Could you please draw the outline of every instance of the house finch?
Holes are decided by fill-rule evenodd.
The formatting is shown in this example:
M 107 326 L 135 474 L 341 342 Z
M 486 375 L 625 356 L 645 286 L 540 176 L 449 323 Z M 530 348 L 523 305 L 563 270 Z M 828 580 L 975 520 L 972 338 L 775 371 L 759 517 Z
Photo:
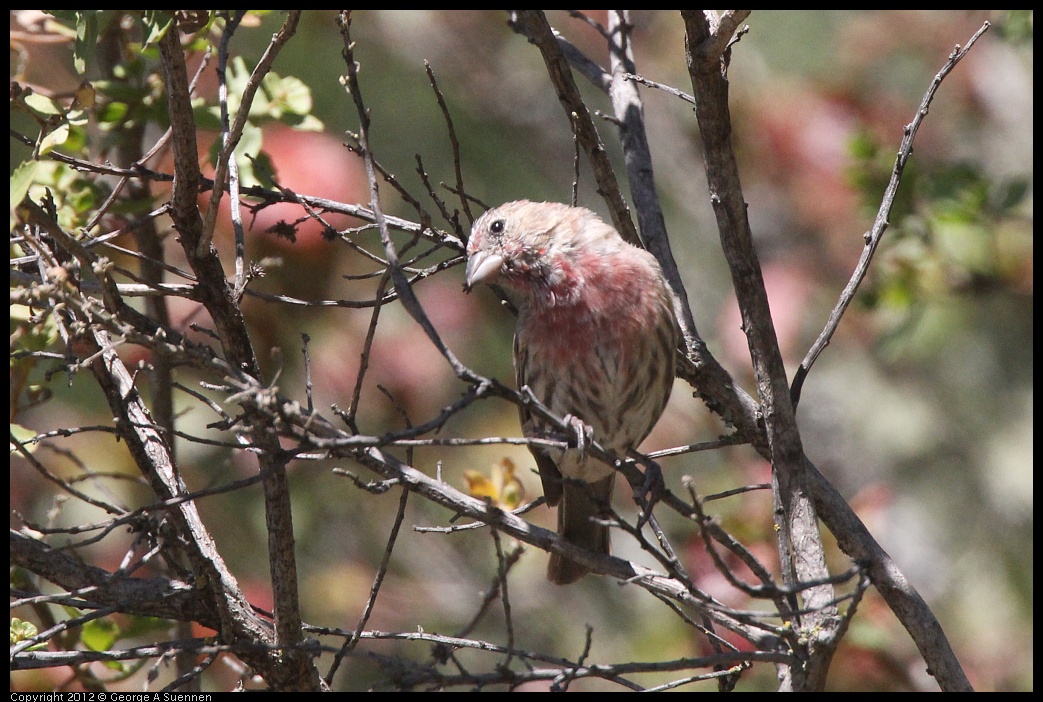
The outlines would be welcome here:
M 593 439 L 622 457 L 650 433 L 665 407 L 672 388 L 678 334 L 671 295 L 660 267 L 651 253 L 627 243 L 614 228 L 587 209 L 558 204 L 515 201 L 489 210 L 475 222 L 468 242 L 465 290 L 480 282 L 500 282 L 524 294 L 514 338 L 514 362 L 519 389 L 527 385 L 535 397 L 577 430 L 578 447 L 555 451 L 530 445 L 540 473 L 547 504 L 558 507 L 558 533 L 578 546 L 609 554 L 609 528 L 594 520 L 607 510 L 615 476 L 614 468 L 583 453 L 584 435 L 591 431 Z M 547 578 L 558 584 L 572 583 L 590 572 L 587 567 L 552 553 Z M 520 409 L 523 432 L 528 437 L 546 435 L 550 427 L 524 407 Z

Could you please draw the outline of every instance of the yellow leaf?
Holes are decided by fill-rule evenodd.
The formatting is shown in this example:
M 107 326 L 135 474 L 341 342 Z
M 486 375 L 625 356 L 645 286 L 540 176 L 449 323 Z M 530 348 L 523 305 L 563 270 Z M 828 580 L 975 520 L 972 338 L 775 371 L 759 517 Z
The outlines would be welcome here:
M 515 466 L 509 458 L 504 457 L 501 461 L 493 465 L 488 476 L 476 471 L 470 470 L 464 471 L 464 477 L 468 484 L 468 491 L 472 496 L 488 500 L 496 506 L 506 510 L 512 510 L 518 507 L 524 498 L 524 487 L 515 475 Z
M 496 495 L 496 489 L 492 482 L 485 476 L 477 471 L 471 470 L 466 470 L 463 475 L 468 484 L 468 491 L 472 496 L 480 498 L 489 498 L 495 501 Z

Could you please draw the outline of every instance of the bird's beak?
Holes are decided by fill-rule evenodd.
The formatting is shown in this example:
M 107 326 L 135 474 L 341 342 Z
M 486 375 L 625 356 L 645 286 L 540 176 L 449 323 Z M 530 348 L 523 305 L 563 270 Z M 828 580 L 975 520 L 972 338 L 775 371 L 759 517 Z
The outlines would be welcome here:
M 501 254 L 485 251 L 477 251 L 469 257 L 466 267 L 464 289 L 469 291 L 477 284 L 481 282 L 492 282 L 497 278 L 505 259 Z

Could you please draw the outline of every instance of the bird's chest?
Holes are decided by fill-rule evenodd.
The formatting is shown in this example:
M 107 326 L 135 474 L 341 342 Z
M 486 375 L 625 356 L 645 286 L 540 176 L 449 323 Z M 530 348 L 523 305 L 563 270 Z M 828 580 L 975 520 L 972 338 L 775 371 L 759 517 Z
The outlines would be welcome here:
M 632 383 L 640 349 L 635 343 L 634 329 L 619 329 L 613 320 L 588 316 L 573 309 L 572 314 L 523 316 L 516 339 L 516 367 L 519 385 L 527 385 L 540 400 L 561 416 L 572 415 L 580 418 L 601 436 L 615 434 L 622 415 L 617 410 Z
M 583 310 L 566 308 L 531 316 L 523 320 L 518 330 L 518 340 L 532 361 L 554 370 L 556 375 L 581 372 L 585 375 L 595 374 L 600 375 L 603 381 L 611 381 L 619 372 L 626 360 L 632 331 L 620 329 L 611 320 L 591 314 Z

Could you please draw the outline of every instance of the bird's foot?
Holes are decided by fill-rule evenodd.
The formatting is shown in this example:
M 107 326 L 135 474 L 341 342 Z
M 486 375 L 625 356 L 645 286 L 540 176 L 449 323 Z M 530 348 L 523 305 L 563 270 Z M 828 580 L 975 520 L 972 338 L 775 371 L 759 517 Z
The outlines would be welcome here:
M 636 501 L 642 507 L 638 525 L 639 529 L 648 521 L 652 514 L 653 507 L 661 498 L 665 485 L 661 469 L 656 462 L 649 461 L 645 463 L 644 480 L 642 485 L 635 495 Z
M 564 422 L 575 436 L 576 445 L 575 448 L 583 455 L 586 451 L 587 445 L 593 443 L 593 428 L 589 425 L 585 423 L 578 417 L 568 413 L 563 419 Z

